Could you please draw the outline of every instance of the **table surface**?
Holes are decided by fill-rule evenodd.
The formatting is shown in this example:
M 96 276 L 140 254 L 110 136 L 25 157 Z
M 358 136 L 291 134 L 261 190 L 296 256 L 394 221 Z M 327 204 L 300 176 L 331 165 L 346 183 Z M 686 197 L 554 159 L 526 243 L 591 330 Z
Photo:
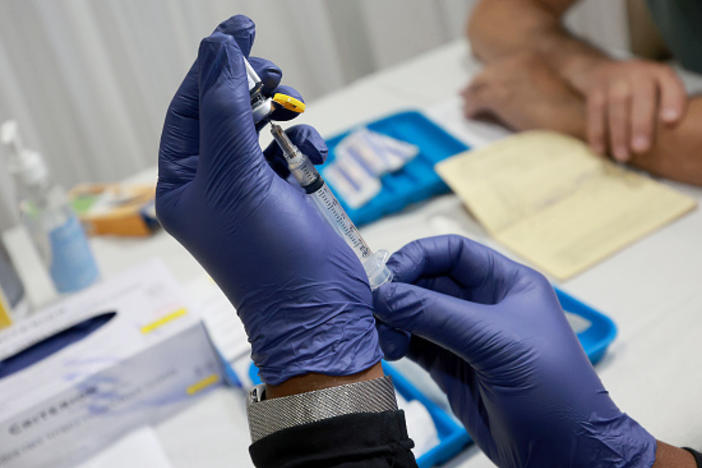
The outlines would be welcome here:
M 616 403 L 658 438 L 677 445 L 702 446 L 702 411 L 699 398 L 702 393 L 702 361 L 698 333 L 702 328 L 702 210 L 697 210 L 649 236 L 574 278 L 559 284 L 561 288 L 609 315 L 618 325 L 619 333 L 606 356 L 596 369 Z M 403 64 L 370 76 L 311 104 L 300 120 L 315 125 L 325 138 L 361 122 L 403 109 L 418 108 L 458 136 L 474 144 L 483 136 L 487 140 L 501 133 L 465 122 L 460 117 L 457 92 L 480 67 L 471 59 L 465 41 L 456 41 Z M 244 401 L 239 393 L 222 389 L 213 392 L 192 407 L 156 427 L 156 433 L 174 466 L 243 466 L 248 466 L 248 429 L 239 416 Z M 417 238 L 447 233 L 457 233 L 476 239 L 504 252 L 468 214 L 454 195 L 446 195 L 415 206 L 362 228 L 362 232 L 370 245 L 392 251 Z M 160 256 L 184 285 L 203 274 L 202 269 L 182 247 L 164 232 L 145 240 L 98 238 L 92 241 L 103 275 L 108 277 L 148 257 Z M 475 447 L 470 447 L 446 465 L 450 467 L 478 467 L 495 466 Z M 37 279 L 31 287 L 33 301 L 40 302 L 48 296 L 47 285 Z M 701 201 L 702 189 L 665 182 Z M 135 176 L 134 180 L 155 181 L 155 168 Z M 19 232 L 4 233 L 11 244 L 20 244 Z M 35 278 L 37 272 L 28 267 L 19 269 L 22 276 Z

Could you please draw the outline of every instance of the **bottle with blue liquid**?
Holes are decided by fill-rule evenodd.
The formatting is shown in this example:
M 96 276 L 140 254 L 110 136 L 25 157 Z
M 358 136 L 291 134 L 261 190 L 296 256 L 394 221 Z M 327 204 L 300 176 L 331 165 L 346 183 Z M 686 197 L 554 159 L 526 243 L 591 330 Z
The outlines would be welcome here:
M 51 180 L 46 164 L 40 154 L 23 147 L 20 139 L 16 121 L 10 121 L 3 124 L 0 132 L 2 140 L 10 149 L 9 169 L 15 184 L 16 199 L 19 205 L 20 217 L 41 257 L 58 292 L 67 293 L 78 291 L 96 282 L 99 278 L 99 272 L 87 238 L 81 224 L 69 203 L 66 192 Z

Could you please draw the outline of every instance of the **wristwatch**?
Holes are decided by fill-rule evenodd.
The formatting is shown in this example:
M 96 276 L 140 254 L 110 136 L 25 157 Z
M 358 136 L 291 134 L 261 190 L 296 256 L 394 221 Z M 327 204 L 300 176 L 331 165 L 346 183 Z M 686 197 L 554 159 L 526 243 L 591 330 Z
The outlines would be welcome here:
M 257 385 L 250 391 L 247 408 L 249 427 L 253 443 L 278 431 L 300 425 L 312 423 L 326 419 L 354 413 L 375 413 L 398 410 L 392 379 L 388 375 L 384 377 L 267 400 L 265 396 L 265 384 Z

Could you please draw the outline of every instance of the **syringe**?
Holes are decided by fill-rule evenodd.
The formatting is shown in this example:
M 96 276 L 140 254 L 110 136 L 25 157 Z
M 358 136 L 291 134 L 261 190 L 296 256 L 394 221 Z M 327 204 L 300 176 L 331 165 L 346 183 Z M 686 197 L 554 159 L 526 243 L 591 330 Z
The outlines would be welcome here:
M 282 150 L 290 171 L 301 186 L 312 198 L 318 210 L 336 232 L 340 235 L 359 258 L 367 275 L 371 289 L 375 289 L 385 283 L 392 280 L 392 273 L 385 264 L 389 255 L 387 251 L 382 250 L 372 251 L 310 160 L 291 141 L 280 126 L 271 123 L 271 132 L 275 140 Z

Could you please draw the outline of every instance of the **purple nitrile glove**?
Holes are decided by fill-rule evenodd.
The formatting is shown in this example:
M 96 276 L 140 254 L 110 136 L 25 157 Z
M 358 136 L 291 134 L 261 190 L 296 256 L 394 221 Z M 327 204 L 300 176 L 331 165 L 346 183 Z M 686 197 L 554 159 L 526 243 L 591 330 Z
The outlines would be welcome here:
M 405 353 L 428 371 L 447 396 L 453 410 L 488 457 L 501 467 L 651 467 L 655 460 L 656 440 L 613 403 L 591 365 L 570 326 L 551 286 L 542 275 L 479 244 L 458 236 L 442 236 L 424 239 L 408 244 L 390 258 L 388 266 L 394 273 L 396 282 L 382 286 L 374 294 L 377 317 L 381 320 L 381 344 L 388 357 L 398 358 Z M 405 330 L 405 336 L 392 329 Z
M 262 151 L 252 115 L 243 58 L 248 55 L 254 38 L 254 23 L 244 16 L 235 16 L 221 24 L 212 35 L 201 41 L 198 57 L 173 99 L 167 113 L 161 140 L 156 205 L 158 216 L 165 229 L 183 244 L 211 275 L 235 306 L 252 345 L 252 356 L 264 382 L 276 385 L 294 376 L 313 372 L 329 375 L 352 375 L 370 367 L 381 359 L 372 308 L 372 297 L 362 265 L 353 252 L 325 221 L 299 186 L 284 179 L 289 175 L 277 145 Z M 299 126 L 290 130 L 289 135 L 296 145 L 316 163 L 323 162 L 327 149 L 321 136 L 309 126 Z M 270 62 L 262 59 L 251 59 L 252 64 L 264 81 L 264 93 L 270 94 L 278 90 L 282 72 Z M 277 120 L 291 118 L 294 114 L 279 109 L 271 117 Z M 282 91 L 299 98 L 299 93 L 288 87 Z

